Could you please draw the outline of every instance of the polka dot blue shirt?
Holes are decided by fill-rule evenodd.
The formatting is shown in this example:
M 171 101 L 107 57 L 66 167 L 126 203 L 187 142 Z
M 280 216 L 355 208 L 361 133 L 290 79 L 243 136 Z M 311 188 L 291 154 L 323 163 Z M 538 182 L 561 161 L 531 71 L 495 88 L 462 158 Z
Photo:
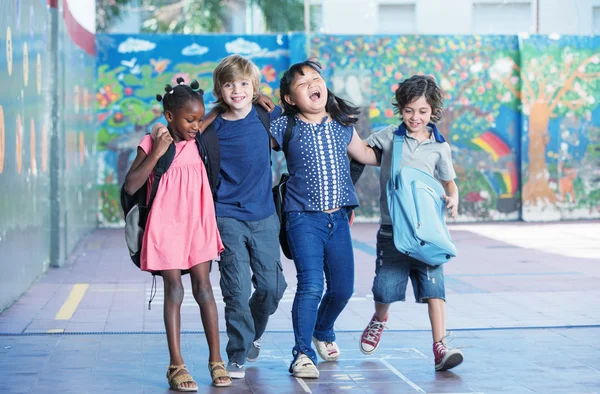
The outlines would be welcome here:
M 344 126 L 334 120 L 329 122 L 325 121 L 319 124 L 305 122 L 296 116 L 296 123 L 286 149 L 286 158 L 288 171 L 290 175 L 287 185 L 287 191 L 284 206 L 284 212 L 299 211 L 322 211 L 342 207 L 355 208 L 358 204 L 355 190 L 350 175 L 347 147 L 353 137 L 353 126 Z M 287 116 L 282 116 L 272 121 L 270 130 L 272 135 L 282 148 L 283 140 L 287 125 Z

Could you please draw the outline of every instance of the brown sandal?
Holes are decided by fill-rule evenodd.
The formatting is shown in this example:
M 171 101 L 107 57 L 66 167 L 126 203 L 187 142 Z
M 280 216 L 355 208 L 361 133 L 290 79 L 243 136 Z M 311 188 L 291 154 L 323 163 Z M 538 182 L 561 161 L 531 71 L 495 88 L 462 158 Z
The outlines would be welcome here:
M 177 375 L 181 370 L 186 370 L 185 363 L 180 365 L 169 365 L 166 376 L 168 380 L 169 385 L 172 390 L 183 392 L 194 392 L 198 391 L 198 387 L 196 383 L 189 373 L 182 373 Z M 184 383 L 192 383 L 196 384 L 196 387 L 180 387 Z M 169 371 L 174 370 L 171 372 Z
M 232 380 L 227 371 L 224 362 L 220 361 L 221 362 L 208 362 L 208 366 L 211 376 L 212 381 L 212 385 L 216 387 L 228 387 L 232 385 Z M 227 382 L 223 382 L 219 383 L 218 380 L 219 378 L 223 378 L 225 377 L 230 380 Z

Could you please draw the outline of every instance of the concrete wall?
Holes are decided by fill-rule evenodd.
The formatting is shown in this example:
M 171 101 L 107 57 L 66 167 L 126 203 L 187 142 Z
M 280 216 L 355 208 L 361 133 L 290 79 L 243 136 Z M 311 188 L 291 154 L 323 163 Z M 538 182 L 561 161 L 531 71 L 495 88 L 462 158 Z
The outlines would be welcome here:
M 311 3 L 322 8 L 322 33 L 335 34 L 504 34 L 530 33 L 549 34 L 553 33 L 582 35 L 597 34 L 600 26 L 600 1 L 596 0 L 312 0 Z
M 96 226 L 97 197 L 94 184 L 95 162 L 89 158 L 95 148 L 95 135 L 92 112 L 95 56 L 84 51 L 71 38 L 79 26 L 68 11 L 68 2 L 52 0 L 5 0 L 0 3 L 0 118 L 0 311 L 8 306 L 51 266 L 62 266 L 80 238 Z

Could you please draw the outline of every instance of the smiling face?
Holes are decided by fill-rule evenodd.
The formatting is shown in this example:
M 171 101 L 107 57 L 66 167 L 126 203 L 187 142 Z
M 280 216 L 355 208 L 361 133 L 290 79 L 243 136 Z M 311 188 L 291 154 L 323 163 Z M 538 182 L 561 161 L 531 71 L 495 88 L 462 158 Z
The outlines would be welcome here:
M 404 122 L 408 130 L 414 133 L 418 133 L 426 130 L 426 126 L 431 120 L 432 112 L 432 108 L 423 95 L 407 104 L 401 111 Z
M 242 79 L 231 82 L 224 83 L 221 89 L 221 95 L 224 103 L 233 111 L 242 111 L 250 108 L 251 107 L 254 95 L 254 88 L 251 80 L 247 79 Z
M 182 140 L 189 140 L 194 139 L 196 134 L 199 130 L 202 123 L 202 119 L 205 113 L 205 108 L 203 102 L 199 100 L 192 99 L 187 101 L 183 106 L 172 111 L 165 111 L 165 116 L 168 122 L 168 127 L 174 133 L 173 137 L 176 143 Z
M 326 112 L 327 97 L 328 93 L 326 84 L 319 72 L 310 67 L 306 66 L 301 69 L 302 72 L 297 74 L 290 86 L 290 94 L 286 94 L 284 98 L 289 105 L 297 106 L 300 112 L 304 114 L 321 114 Z

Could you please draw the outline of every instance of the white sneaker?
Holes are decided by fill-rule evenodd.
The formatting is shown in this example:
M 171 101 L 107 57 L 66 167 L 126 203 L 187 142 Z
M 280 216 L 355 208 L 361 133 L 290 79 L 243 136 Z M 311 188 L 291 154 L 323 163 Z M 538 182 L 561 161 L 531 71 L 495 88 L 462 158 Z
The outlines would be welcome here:
M 337 361 L 340 355 L 340 351 L 339 348 L 335 342 L 330 342 L 320 341 L 313 337 L 312 340 L 317 352 L 321 358 L 325 361 Z
M 306 378 L 315 379 L 320 377 L 320 373 L 316 366 L 310 358 L 304 354 L 301 354 L 293 364 L 292 367 L 292 376 L 299 378 Z

